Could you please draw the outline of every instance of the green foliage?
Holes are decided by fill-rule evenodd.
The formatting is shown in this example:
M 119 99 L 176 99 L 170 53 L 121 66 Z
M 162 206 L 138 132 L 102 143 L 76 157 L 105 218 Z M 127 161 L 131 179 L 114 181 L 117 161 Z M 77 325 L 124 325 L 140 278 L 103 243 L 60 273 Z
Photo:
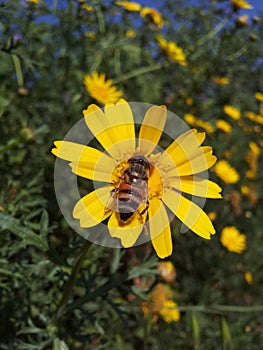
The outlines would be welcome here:
M 165 21 L 165 27 L 159 29 L 148 17 L 142 19 L 138 12 L 128 12 L 111 1 L 85 0 L 41 1 L 37 4 L 24 1 L 9 0 L 0 2 L 0 178 L 1 182 L 0 203 L 0 348 L 9 350 L 145 349 L 215 349 L 222 343 L 222 349 L 260 349 L 263 338 L 262 297 L 263 290 L 262 259 L 263 174 L 262 169 L 263 125 L 246 117 L 248 111 L 263 116 L 262 103 L 254 97 L 256 92 L 263 92 L 263 69 L 262 62 L 263 16 L 252 19 L 247 9 L 248 23 L 241 25 L 238 21 L 241 12 L 234 11 L 228 0 L 218 1 L 205 1 L 199 6 L 191 6 L 185 1 L 163 1 L 160 11 Z M 58 208 L 53 187 L 54 158 L 50 153 L 53 141 L 63 138 L 65 134 L 81 117 L 81 111 L 94 101 L 83 87 L 83 75 L 94 71 L 103 72 L 120 89 L 127 100 L 165 105 L 182 118 L 187 114 L 193 114 L 199 121 L 208 122 L 215 128 L 207 137 L 207 144 L 212 146 L 219 159 L 225 159 L 239 172 L 240 180 L 234 184 L 227 184 L 212 171 L 211 177 L 223 187 L 224 200 L 206 202 L 206 211 L 216 213 L 215 225 L 217 233 L 209 243 L 191 233 L 179 234 L 177 226 L 173 226 L 174 253 L 170 258 L 177 271 L 176 281 L 166 282 L 181 311 L 181 320 L 171 324 L 143 315 L 142 302 L 149 302 L 150 294 L 160 279 L 157 259 L 149 244 L 125 250 L 113 249 L 92 245 L 74 232 L 67 224 Z M 247 249 L 243 254 L 231 253 L 220 244 L 220 232 L 226 226 L 235 226 L 246 235 Z M 158 34 L 182 47 L 187 57 L 187 68 L 168 58 L 155 41 Z M 258 145 L 261 152 L 254 163 L 256 167 L 254 177 L 249 177 L 246 172 L 251 169 L 252 162 L 248 155 L 251 140 Z M 233 105 L 241 111 L 241 120 L 230 119 L 224 112 L 223 105 Z M 216 127 L 220 118 L 232 125 L 232 133 L 226 133 Z M 213 77 L 226 77 L 230 82 L 226 85 L 216 84 Z M 246 272 L 252 273 L 253 281 L 244 278 Z M 136 32 L 134 37 L 126 36 L 128 29 Z M 92 6 L 90 12 L 84 8 L 84 4 Z

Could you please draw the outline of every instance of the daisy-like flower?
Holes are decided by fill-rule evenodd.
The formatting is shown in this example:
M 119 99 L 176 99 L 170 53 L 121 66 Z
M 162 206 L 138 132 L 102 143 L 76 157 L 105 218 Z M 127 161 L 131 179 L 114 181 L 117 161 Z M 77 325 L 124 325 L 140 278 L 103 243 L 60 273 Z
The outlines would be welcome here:
M 229 184 L 233 184 L 238 182 L 240 177 L 239 176 L 238 172 L 225 160 L 221 160 L 217 162 L 214 169 L 217 176 L 222 179 L 225 183 Z
M 259 92 L 256 92 L 254 96 L 255 96 L 255 97 L 259 102 L 263 102 L 263 93 Z
M 224 120 L 220 119 L 218 120 L 217 120 L 216 124 L 217 128 L 221 130 L 226 133 L 231 133 L 232 129 L 232 126 L 227 122 Z
M 257 114 L 251 111 L 247 111 L 245 114 L 246 117 L 250 120 L 257 123 L 258 124 L 263 125 L 263 115 Z
M 175 42 L 170 41 L 166 41 L 161 35 L 159 35 L 156 37 L 159 47 L 163 50 L 167 57 L 183 66 L 187 66 L 188 65 L 185 53 L 184 53 L 182 48 L 178 46 Z
M 91 132 L 105 150 L 105 153 L 86 145 L 63 141 L 56 141 L 52 153 L 58 157 L 68 161 L 73 173 L 91 180 L 99 181 L 101 185 L 78 201 L 73 209 L 73 218 L 80 220 L 80 226 L 84 228 L 94 227 L 106 219 L 109 233 L 112 238 L 118 238 L 121 242 L 122 246 L 127 248 L 134 245 L 144 229 L 149 233 L 154 248 L 160 258 L 168 257 L 172 252 L 172 243 L 169 218 L 167 213 L 166 206 L 182 222 L 196 234 L 208 240 L 216 232 L 206 213 L 197 205 L 185 196 L 185 194 L 206 198 L 221 198 L 221 188 L 215 183 L 197 175 L 211 167 L 216 161 L 216 157 L 212 153 L 212 148 L 207 146 L 201 146 L 205 138 L 205 133 L 199 133 L 194 129 L 186 131 L 175 139 L 165 151 L 154 153 L 161 137 L 167 118 L 167 110 L 165 106 L 153 106 L 147 110 L 140 127 L 137 144 L 136 141 L 134 119 L 132 111 L 128 103 L 121 99 L 116 105 L 106 105 L 104 110 L 93 104 L 83 111 L 85 122 Z
M 239 120 L 241 118 L 241 114 L 239 109 L 233 106 L 229 105 L 225 105 L 223 109 L 225 113 L 226 114 L 231 118 L 235 120 Z
M 169 323 L 180 320 L 180 312 L 177 304 L 172 299 L 172 292 L 168 286 L 162 283 L 157 283 L 148 295 L 149 300 L 142 303 L 141 307 L 143 312 L 146 317 L 150 314 L 152 318 L 153 322 L 157 322 L 160 315 L 165 322 Z
M 233 5 L 235 9 L 253 9 L 253 5 L 252 7 L 247 1 L 241 0 L 230 0 Z
M 253 284 L 253 276 L 251 272 L 249 271 L 248 271 L 244 273 L 244 278 L 248 285 L 249 283 L 249 285 Z
M 246 248 L 246 238 L 245 234 L 241 234 L 239 230 L 236 227 L 232 226 L 226 226 L 222 231 L 221 235 L 220 240 L 222 244 L 228 251 L 233 252 L 240 254 L 243 253 Z
M 122 96 L 122 92 L 118 90 L 117 86 L 112 85 L 112 80 L 110 79 L 106 80 L 105 74 L 103 73 L 99 74 L 98 72 L 95 72 L 91 75 L 87 75 L 89 74 L 84 75 L 84 79 L 83 82 L 87 90 L 91 97 L 95 99 L 99 102 L 103 104 L 109 104 L 117 102 Z
M 194 127 L 202 128 L 204 130 L 209 134 L 215 133 L 214 132 L 214 127 L 209 123 L 198 118 L 191 114 L 186 114 L 184 117 L 185 121 L 190 125 Z
M 166 323 L 176 322 L 180 320 L 180 311 L 179 311 L 177 303 L 171 300 L 166 300 L 163 305 L 159 312 L 160 315 Z
M 229 83 L 229 79 L 226 77 L 217 77 L 215 76 L 211 78 L 213 82 L 219 85 L 228 85 Z
M 140 11 L 142 7 L 141 4 L 137 3 L 138 2 L 122 1 L 116 1 L 115 4 L 119 6 L 122 6 L 125 10 L 130 11 Z
M 140 12 L 141 17 L 146 17 L 146 16 L 150 17 L 154 24 L 160 29 L 163 27 L 164 23 L 163 17 L 162 17 L 161 13 L 157 10 L 153 8 L 145 7 L 143 7 Z
M 26 0 L 27 3 L 34 4 L 38 4 L 40 0 Z

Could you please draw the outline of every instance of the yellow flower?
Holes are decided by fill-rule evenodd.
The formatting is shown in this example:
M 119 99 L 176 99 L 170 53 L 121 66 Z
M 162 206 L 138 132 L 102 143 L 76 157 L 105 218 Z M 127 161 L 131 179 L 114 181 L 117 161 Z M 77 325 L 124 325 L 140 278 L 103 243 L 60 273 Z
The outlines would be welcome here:
M 217 128 L 225 132 L 226 133 L 231 133 L 232 129 L 232 126 L 227 122 L 221 119 L 217 121 L 216 124 Z
M 233 4 L 235 8 L 240 9 L 253 9 L 253 8 L 247 1 L 241 0 L 230 0 L 232 4 Z
M 247 111 L 245 114 L 245 115 L 248 119 L 261 125 L 263 125 L 263 115 L 257 114 L 251 111 Z
M 191 114 L 187 114 L 184 116 L 184 120 L 190 125 L 194 127 L 202 128 L 204 130 L 209 134 L 212 134 L 214 131 L 214 127 L 209 123 L 198 118 Z
M 182 48 L 178 46 L 175 42 L 170 41 L 166 41 L 161 35 L 158 35 L 156 38 L 160 48 L 163 50 L 167 57 L 168 57 L 172 60 L 182 65 L 183 66 L 187 66 L 187 60 Z
M 197 119 L 195 116 L 189 113 L 184 115 L 184 119 L 189 125 L 194 126 L 195 126 Z
M 169 323 L 180 320 L 180 313 L 177 305 L 172 299 L 172 294 L 170 288 L 166 285 L 162 283 L 157 283 L 149 294 L 149 302 L 142 302 L 142 310 L 147 317 L 150 313 L 151 314 L 153 321 L 156 322 L 159 314 L 165 322 Z
M 160 29 L 163 27 L 164 23 L 164 21 L 160 12 L 153 8 L 145 7 L 143 7 L 140 12 L 141 17 L 144 17 L 149 16 L 152 20 L 155 25 Z
M 230 105 L 225 105 L 224 107 L 224 111 L 227 115 L 233 119 L 238 120 L 242 117 L 241 116 L 240 110 Z
M 258 101 L 263 102 L 263 93 L 259 92 L 256 92 L 254 96 L 255 96 L 255 97 Z
M 247 283 L 247 284 L 251 285 L 253 282 L 253 276 L 251 272 L 247 271 L 246 273 L 245 271 L 244 278 Z
M 176 275 L 176 271 L 174 266 L 172 262 L 170 261 L 161 261 L 158 266 L 158 270 L 160 271 L 160 278 L 165 282 L 170 283 L 175 280 Z
M 86 11 L 89 12 L 93 11 L 93 7 L 89 5 L 85 4 L 82 4 L 81 8 Z
M 214 131 L 214 127 L 209 123 L 200 119 L 198 119 L 195 126 L 201 128 L 207 132 L 208 134 L 212 134 Z
M 26 0 L 27 3 L 34 4 L 38 4 L 40 0 Z
M 125 10 L 130 11 L 140 11 L 142 7 L 139 3 L 127 1 L 116 1 L 115 4 L 120 6 L 124 7 Z
M 84 145 L 66 141 L 56 141 L 52 153 L 60 158 L 69 161 L 73 173 L 88 179 L 105 183 L 79 200 L 73 209 L 73 218 L 80 220 L 80 227 L 87 228 L 95 226 L 108 218 L 108 229 L 110 237 L 119 239 L 123 247 L 127 248 L 132 246 L 136 243 L 144 228 L 149 234 L 154 248 L 160 258 L 164 258 L 172 254 L 172 242 L 169 218 L 165 206 L 196 234 L 206 239 L 210 239 L 215 230 L 207 214 L 193 202 L 183 195 L 187 194 L 207 198 L 221 198 L 221 188 L 215 183 L 197 175 L 210 168 L 216 161 L 216 157 L 212 153 L 212 148 L 207 146 L 201 146 L 205 138 L 205 133 L 199 133 L 194 129 L 188 130 L 179 136 L 162 152 L 154 153 L 162 134 L 167 119 L 167 110 L 165 106 L 153 106 L 148 109 L 141 124 L 137 139 L 135 132 L 134 117 L 129 104 L 121 99 L 116 105 L 106 105 L 103 110 L 93 104 L 83 111 L 85 122 L 91 132 L 103 147 L 105 152 Z M 134 180 L 140 186 L 136 189 L 129 186 L 131 175 L 137 170 L 140 163 L 140 181 Z M 124 204 L 129 200 L 129 205 Z
M 216 84 L 221 85 L 228 85 L 229 83 L 229 79 L 226 77 L 215 77 L 217 76 L 211 78 L 213 82 L 214 81 Z
M 94 39 L 96 36 L 97 35 L 93 32 L 89 31 L 85 33 L 85 36 L 90 39 Z
M 209 212 L 208 215 L 211 221 L 215 221 L 217 217 L 217 213 L 215 212 Z
M 91 97 L 95 99 L 99 102 L 103 104 L 109 104 L 114 103 L 119 100 L 122 95 L 121 91 L 118 90 L 116 86 L 112 85 L 112 80 L 108 79 L 107 81 L 104 73 L 98 74 L 100 73 L 95 72 L 91 75 L 84 75 L 84 79 L 83 82 L 85 86 Z
M 166 323 L 176 322 L 180 320 L 180 312 L 178 308 L 178 306 L 174 301 L 170 300 L 166 300 L 163 305 L 159 312 L 160 315 Z
M 222 179 L 225 183 L 229 184 L 233 184 L 239 181 L 239 175 L 237 171 L 225 160 L 219 160 L 215 166 L 215 169 L 214 169 L 217 176 Z
M 258 156 L 259 155 L 261 151 L 259 147 L 255 142 L 251 141 L 250 143 L 249 141 L 249 147 L 251 151 L 253 154 Z
M 220 240 L 222 244 L 228 251 L 233 252 L 240 254 L 243 253 L 246 248 L 246 238 L 245 234 L 241 234 L 237 228 L 233 226 L 227 226 L 222 230 Z
M 189 107 L 190 106 L 193 104 L 193 99 L 191 97 L 187 97 L 186 99 L 186 103 Z
M 136 37 L 136 32 L 133 30 L 127 30 L 125 34 L 127 37 L 132 38 Z

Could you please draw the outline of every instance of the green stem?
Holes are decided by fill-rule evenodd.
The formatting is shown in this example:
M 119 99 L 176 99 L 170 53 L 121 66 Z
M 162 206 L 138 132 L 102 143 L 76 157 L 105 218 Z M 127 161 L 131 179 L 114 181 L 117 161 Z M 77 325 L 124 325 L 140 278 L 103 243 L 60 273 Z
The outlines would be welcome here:
M 22 70 L 20 58 L 17 55 L 13 54 L 12 53 L 12 57 L 14 64 L 16 72 L 17 80 L 19 88 L 20 87 L 24 85 L 24 82 Z
M 1 153 L 16 146 L 21 143 L 21 139 L 22 138 L 19 137 L 15 138 L 9 141 L 9 143 L 5 145 L 0 147 L 0 153 Z
M 201 305 L 198 305 L 194 306 L 182 306 L 178 307 L 180 311 L 188 312 L 191 311 L 203 312 L 216 314 L 224 312 L 262 312 L 263 310 L 263 305 L 247 306 L 242 306 L 222 305 L 215 305 L 209 306 Z
M 68 301 L 72 293 L 79 272 L 86 255 L 91 247 L 92 243 L 88 241 L 86 241 L 81 250 L 79 256 L 78 256 L 72 269 L 72 271 L 68 281 L 67 282 L 61 299 L 56 312 L 53 323 L 56 325 L 63 314 L 66 307 Z
M 143 67 L 135 70 L 129 73 L 123 74 L 122 74 L 121 78 L 118 79 L 113 81 L 113 84 L 116 84 L 127 80 L 135 77 L 139 75 L 144 74 L 161 69 L 163 66 L 159 64 L 158 64 L 151 66 L 147 67 Z
M 208 33 L 199 39 L 196 43 L 197 46 L 199 46 L 203 44 L 207 41 L 211 40 L 225 25 L 228 21 L 229 20 L 228 16 L 223 19 L 223 20 L 219 22 L 219 24 Z

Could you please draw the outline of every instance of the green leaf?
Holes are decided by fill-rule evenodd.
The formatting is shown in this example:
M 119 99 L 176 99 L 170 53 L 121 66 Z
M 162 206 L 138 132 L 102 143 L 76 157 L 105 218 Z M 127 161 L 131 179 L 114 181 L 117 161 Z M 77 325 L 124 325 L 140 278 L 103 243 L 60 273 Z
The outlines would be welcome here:
M 3 230 L 9 230 L 19 238 L 22 240 L 21 244 L 22 248 L 27 246 L 32 245 L 36 247 L 42 251 L 46 251 L 48 249 L 48 245 L 46 241 L 42 237 L 26 227 L 25 227 L 20 224 L 18 220 L 12 217 L 7 214 L 0 212 L 0 229 Z

